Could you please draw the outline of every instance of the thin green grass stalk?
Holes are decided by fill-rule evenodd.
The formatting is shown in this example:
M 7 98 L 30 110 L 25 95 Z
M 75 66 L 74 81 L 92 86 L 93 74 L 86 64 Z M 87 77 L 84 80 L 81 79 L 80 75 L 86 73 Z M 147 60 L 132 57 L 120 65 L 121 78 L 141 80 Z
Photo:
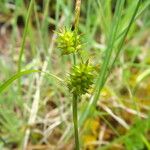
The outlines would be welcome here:
M 75 38 L 76 38 L 77 38 L 79 25 L 80 9 L 81 5 L 81 0 L 76 0 L 75 14 L 75 20 L 74 24 L 75 28 L 75 35 L 76 33 Z M 73 54 L 74 66 L 76 63 L 76 56 L 77 55 Z M 75 44 L 75 50 L 77 46 L 77 44 Z M 76 41 L 77 41 L 77 39 L 74 41 L 77 43 Z
M 24 70 L 26 71 L 21 71 L 17 73 L 7 80 L 2 84 L 0 86 L 0 95 L 10 84 L 11 86 L 11 83 L 17 79 L 18 79 L 24 75 L 30 74 L 36 72 L 41 72 L 37 70 Z
M 150 143 L 146 138 L 145 136 L 141 134 L 140 136 L 142 141 L 144 142 L 147 148 L 147 150 L 150 150 Z
M 42 33 L 40 25 L 40 23 L 37 12 L 37 5 L 35 3 L 34 7 L 34 11 L 35 19 L 38 31 L 36 32 L 38 32 L 38 36 L 40 44 L 41 48 L 42 47 L 42 50 L 44 46 L 43 45 L 42 39 L 43 41 L 42 37 Z M 41 46 L 41 45 L 42 45 L 42 46 Z
M 74 94 L 73 96 L 72 107 L 73 115 L 74 129 L 75 143 L 76 150 L 79 150 L 80 149 L 79 140 L 78 125 L 78 113 L 77 108 L 78 100 L 78 96 Z
M 79 20 L 80 14 L 81 0 L 76 0 L 76 4 L 75 13 L 75 31 L 78 32 Z
M 76 65 L 76 56 L 77 55 L 73 54 L 73 64 Z
M 100 114 L 100 117 L 108 126 L 109 127 L 113 130 L 111 131 L 115 131 L 114 132 L 119 138 L 120 135 L 118 131 L 111 125 L 112 124 L 108 122 L 110 121 L 106 121 L 108 120 L 104 118 L 106 117 Z
M 22 68 L 21 66 L 23 53 L 24 53 L 25 42 L 27 34 L 29 21 L 31 13 L 33 8 L 34 2 L 34 0 L 31 0 L 27 14 L 27 16 L 25 24 L 25 28 L 23 33 L 23 37 L 21 47 L 19 55 L 18 66 L 18 72 L 20 72 Z M 21 81 L 19 78 L 19 90 L 21 87 Z
M 63 80 L 55 75 L 54 74 L 43 71 L 37 70 L 24 70 L 26 71 L 22 71 L 18 72 L 11 77 L 3 83 L 1 84 L 0 85 L 0 94 L 9 86 L 13 83 L 11 82 L 13 82 L 18 79 L 25 75 L 27 75 L 33 73 L 44 73 L 45 75 L 49 75 L 48 76 L 53 78 L 57 80 L 61 83 L 63 83 Z
M 106 6 L 103 6 L 102 2 L 100 0 L 97 0 L 98 6 L 99 7 L 98 12 L 100 11 L 100 18 L 101 18 L 101 22 L 100 25 L 102 30 L 105 33 L 106 40 L 108 41 L 108 37 L 109 37 L 108 32 L 110 28 L 109 28 L 109 24 L 111 24 L 111 21 L 110 18 L 111 18 L 111 14 L 109 13 L 108 12 L 110 12 L 110 11 L 108 11 L 108 7 L 111 7 L 111 1 L 110 0 L 104 1 L 106 3 L 107 7 Z M 108 12 L 106 12 L 106 7 Z M 103 15 L 107 13 L 108 13 L 107 15 Z M 110 6 L 109 6 L 110 5 Z
M 91 100 L 88 105 L 84 113 L 84 114 L 81 115 L 80 119 L 80 123 L 82 124 L 88 115 L 92 107 L 96 107 L 95 106 L 97 102 L 101 91 L 104 84 L 103 83 L 104 79 L 105 81 L 105 77 L 107 73 L 109 64 L 111 57 L 111 55 L 113 50 L 114 42 L 115 44 L 116 33 L 118 30 L 119 23 L 121 18 L 121 12 L 124 4 L 124 0 L 122 1 L 117 1 L 116 9 L 112 25 L 112 30 L 110 32 L 110 39 L 107 41 L 109 41 L 108 46 L 105 52 L 106 52 L 104 61 L 102 65 L 102 67 L 99 73 L 99 77 L 96 84 L 95 89 L 95 94 L 91 99 Z
M 73 94 L 73 101 L 72 106 L 73 116 L 74 128 L 75 144 L 76 150 L 80 150 L 79 138 L 78 127 L 78 104 L 77 106 L 78 102 L 78 98 L 80 98 L 76 95 L 78 94 Z M 77 40 L 78 29 L 79 23 L 80 10 L 81 4 L 81 0 L 76 0 L 75 16 L 75 39 L 76 37 L 75 42 L 78 43 L 76 42 Z M 74 65 L 76 65 L 76 56 L 74 52 L 73 57 Z M 76 43 L 75 46 L 75 50 L 77 46 L 77 45 Z
M 108 62 L 109 62 L 111 57 L 110 56 L 110 52 L 108 52 L 108 54 L 107 53 L 106 58 L 103 65 L 102 64 L 102 69 L 101 71 L 99 80 L 97 86 L 98 84 L 98 87 L 96 86 L 98 88 L 97 92 L 89 104 L 83 115 L 82 117 L 81 115 L 81 122 L 83 122 L 83 120 L 87 117 L 88 113 L 88 111 L 89 113 L 92 106 L 93 108 L 96 104 L 98 100 L 98 98 L 103 87 L 109 75 L 108 72 L 110 73 L 110 71 L 107 71 L 111 69 L 109 68 L 108 67 L 109 63 Z M 134 20 L 138 10 L 141 3 L 141 0 L 139 0 L 133 14 L 128 26 L 126 31 L 118 47 L 118 50 L 116 56 L 112 65 L 113 66 L 114 66 L 114 62 L 115 64 L 117 57 L 118 59 L 119 54 L 124 43 L 126 37 L 132 24 Z M 107 50 L 108 51 L 109 51 L 109 46 Z M 116 38 L 116 37 L 117 36 L 113 37 Z M 112 46 L 111 49 L 113 48 Z M 107 62 L 105 62 L 106 60 Z M 123 6 L 123 3 L 122 4 Z
M 18 68 L 18 72 L 22 71 L 21 70 L 21 66 L 22 58 L 24 51 L 26 37 L 28 28 L 29 21 L 30 17 L 34 2 L 34 0 L 31 0 L 28 11 L 26 20 L 25 27 L 23 34 L 23 38 L 21 47 L 19 55 Z
M 145 120 L 140 120 L 138 119 L 135 123 L 134 125 L 132 125 L 126 134 L 122 135 L 118 138 L 115 139 L 111 142 L 105 146 L 97 148 L 97 150 L 106 150 L 110 148 L 115 144 L 119 142 L 124 142 L 126 138 L 127 138 L 131 135 L 138 133 L 139 133 L 139 136 L 141 136 L 143 131 L 144 130 L 148 131 L 149 128 L 146 127 L 150 125 L 149 121 L 150 117 L 149 117 Z M 138 129 L 141 125 L 142 129 L 142 131 Z M 139 124 L 138 125 L 136 128 L 135 125 L 135 124 Z M 147 141 L 142 141 L 145 142 Z M 144 125 L 144 129 L 143 127 Z
M 108 69 L 108 67 L 110 60 L 113 49 L 113 48 L 115 41 L 116 35 L 118 31 L 120 20 L 121 22 L 121 12 L 123 8 L 124 3 L 125 1 L 123 0 L 121 1 L 117 1 L 116 10 L 114 15 L 114 19 L 112 25 L 112 29 L 109 34 L 111 35 L 109 40 L 110 42 L 108 44 L 108 48 L 106 50 L 105 61 L 103 63 L 102 68 L 100 72 L 99 78 L 97 82 L 98 84 L 96 86 L 96 88 L 100 89 L 100 87 L 104 86 L 102 85 L 106 74 Z M 98 97 L 99 97 L 100 91 L 99 89 L 96 97 Z M 97 99 L 99 98 L 95 98 Z M 98 88 L 97 86 L 98 85 Z
M 18 13 L 18 8 L 17 10 L 18 6 L 18 2 L 17 4 L 18 1 L 15 2 L 16 8 L 14 12 L 14 15 L 12 25 L 12 33 L 11 37 L 12 45 L 13 49 L 12 47 L 12 56 L 14 52 L 14 48 L 16 43 L 16 39 L 17 35 L 16 36 L 17 30 L 17 18 L 19 14 Z M 20 5 L 19 7 L 21 7 Z
M 72 16 L 73 6 L 73 1 L 67 1 L 67 7 L 68 11 L 67 18 L 65 22 L 66 22 L 65 25 L 68 29 L 69 28 L 72 20 L 71 21 Z
M 104 24 L 103 20 L 101 18 L 99 21 L 99 18 L 98 20 L 96 16 L 100 15 L 99 14 L 99 10 L 97 9 L 97 5 L 96 1 L 93 1 L 89 0 L 87 3 L 87 11 L 86 15 L 87 13 L 86 19 L 87 17 L 86 21 L 85 26 L 87 26 L 82 29 L 85 33 L 86 37 L 86 42 L 85 47 L 86 45 L 85 49 L 87 50 L 87 53 L 92 47 L 93 44 L 90 44 L 96 42 L 92 40 L 94 39 L 97 32 L 97 30 L 99 27 L 99 25 L 101 19 L 101 25 L 102 24 Z M 88 58 L 86 58 L 86 55 L 85 56 L 85 57 L 87 60 Z M 85 52 L 86 52 L 86 51 L 83 51 Z M 83 57 L 84 59 L 84 56 Z
M 55 20 L 56 24 L 55 22 L 55 26 L 56 32 L 58 30 L 59 18 L 60 11 L 60 7 L 61 3 L 60 5 L 60 0 L 56 0 L 56 7 Z
M 141 0 L 139 0 L 139 3 L 138 1 L 137 6 L 129 23 L 126 29 L 125 28 L 125 32 L 122 33 L 124 34 L 118 47 L 117 50 L 115 57 L 113 61 L 108 70 L 109 70 L 107 73 L 106 78 L 105 76 L 105 80 L 104 78 L 103 81 L 102 85 L 103 87 L 105 83 L 112 70 L 119 55 L 121 51 L 121 49 L 124 43 L 125 39 L 126 38 L 130 28 L 135 19 L 137 13 L 141 3 Z
M 134 18 L 133 22 L 134 21 L 147 9 L 148 9 L 148 8 L 150 5 L 150 1 L 146 1 L 148 2 L 145 2 L 141 8 L 139 10 Z M 117 41 L 118 40 L 122 37 L 121 36 L 123 37 L 126 31 L 127 29 L 128 31 L 128 26 L 126 27 L 125 28 L 117 37 Z
M 44 12 L 43 16 L 42 25 L 42 29 L 44 29 L 44 33 L 48 31 L 47 30 L 46 27 L 48 22 L 47 21 L 48 16 L 49 12 L 49 8 L 50 0 L 46 0 L 48 1 L 45 1 L 45 8 L 43 14 Z
M 75 35 L 76 33 L 75 37 L 76 39 L 78 31 L 79 20 L 80 10 L 81 0 L 77 0 L 76 2 L 75 15 L 75 23 L 74 21 L 75 29 Z M 73 54 L 73 62 L 75 66 L 76 64 L 76 56 L 77 55 Z M 76 41 L 76 40 L 75 39 L 75 41 Z
M 118 57 L 121 51 L 121 49 L 124 43 L 125 39 L 126 38 L 130 28 L 131 28 L 131 26 L 135 18 L 141 3 L 141 0 L 139 0 L 136 7 L 132 17 L 126 30 L 125 31 L 124 35 L 117 49 L 116 55 L 110 67 L 109 71 L 106 76 L 103 82 L 103 87 L 110 73 L 113 68 Z M 136 103 L 133 97 L 133 101 L 136 107 L 136 109 L 138 112 L 139 114 L 140 110 L 140 109 Z
M 88 0 L 87 4 L 88 2 L 87 7 L 87 9 L 86 16 L 87 14 L 86 19 L 86 35 L 90 30 L 90 24 L 91 22 L 89 18 L 90 18 L 91 2 L 93 1 L 89 0 Z
M 49 7 L 50 1 L 50 0 L 46 0 L 48 1 L 43 1 L 44 9 L 43 15 L 43 19 L 41 24 L 42 38 L 43 36 L 42 41 L 44 48 L 45 52 L 46 50 L 46 56 L 48 53 L 48 45 L 49 41 L 46 39 L 49 39 L 48 34 L 47 28 L 48 24 Z
M 121 41 L 118 47 L 118 49 L 115 57 L 112 64 L 111 65 L 110 69 L 109 70 L 109 74 L 112 69 L 121 51 L 122 46 L 123 46 L 125 39 L 126 38 L 130 28 L 131 28 L 131 26 L 134 21 L 136 15 L 140 6 L 141 2 L 141 0 L 139 0 L 137 4 L 136 8 L 131 19 L 127 28 L 125 31 L 125 32 Z
M 31 53 L 30 51 L 31 57 L 33 56 L 34 57 L 36 53 L 35 54 L 36 50 L 35 52 L 36 48 L 36 44 L 35 43 L 36 41 L 34 37 L 35 37 L 35 34 L 34 29 L 31 23 L 29 23 L 28 28 L 28 36 L 30 40 L 30 43 L 32 43 L 31 46 Z

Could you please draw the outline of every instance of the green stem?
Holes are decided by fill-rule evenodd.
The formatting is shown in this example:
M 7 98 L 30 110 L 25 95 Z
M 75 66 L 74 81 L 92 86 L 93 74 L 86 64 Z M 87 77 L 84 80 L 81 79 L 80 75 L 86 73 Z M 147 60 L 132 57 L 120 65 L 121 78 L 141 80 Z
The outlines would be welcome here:
M 74 23 L 75 27 L 74 32 L 75 30 L 75 50 L 76 52 L 77 44 L 77 40 L 78 30 L 79 22 L 80 10 L 81 4 L 81 0 L 76 0 L 75 13 L 75 22 Z M 74 52 L 73 57 L 74 65 L 76 65 L 76 55 Z
M 25 24 L 25 28 L 23 33 L 23 37 L 21 47 L 19 55 L 18 66 L 18 72 L 20 72 L 22 68 L 21 65 L 22 61 L 22 57 L 24 52 L 25 43 L 28 29 L 29 21 L 32 10 L 34 4 L 34 0 L 31 0 L 30 4 L 28 9 L 27 16 Z M 19 78 L 18 82 L 19 80 L 18 84 L 19 82 L 18 86 L 19 84 L 19 90 L 20 92 L 21 85 L 21 81 Z
M 75 93 L 73 96 L 72 108 L 73 114 L 74 131 L 75 141 L 75 148 L 76 146 L 75 150 L 79 150 L 80 149 L 79 142 L 78 126 L 78 114 L 77 109 L 78 97 Z
M 74 52 L 73 54 L 73 62 L 75 66 L 76 64 L 76 56 Z
M 79 140 L 78 125 L 78 116 L 77 105 L 79 96 L 78 98 L 77 94 L 73 94 L 72 110 L 73 114 L 74 131 L 75 143 L 75 150 L 80 150 Z M 81 0 L 76 0 L 75 16 L 75 50 L 77 47 L 77 41 L 78 27 L 80 12 Z M 76 55 L 74 52 L 73 57 L 74 65 L 76 65 Z
M 28 11 L 26 20 L 25 27 L 23 34 L 23 38 L 21 47 L 19 55 L 18 68 L 18 72 L 22 71 L 21 70 L 21 65 L 22 57 L 24 50 L 26 37 L 28 28 L 29 20 L 33 6 L 34 2 L 34 0 L 31 0 Z
M 81 0 L 76 0 L 75 13 L 75 29 L 77 33 L 78 31 L 78 27 L 80 14 Z

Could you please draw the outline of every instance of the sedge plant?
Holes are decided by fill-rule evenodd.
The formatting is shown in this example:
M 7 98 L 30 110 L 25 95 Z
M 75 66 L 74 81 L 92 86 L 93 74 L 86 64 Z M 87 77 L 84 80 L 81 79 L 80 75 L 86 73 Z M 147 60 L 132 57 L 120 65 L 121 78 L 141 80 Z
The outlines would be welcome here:
M 67 55 L 71 54 L 73 57 L 73 65 L 70 72 L 66 82 L 70 93 L 72 94 L 72 111 L 74 127 L 75 146 L 76 148 L 74 149 L 79 150 L 80 148 L 79 140 L 78 121 L 78 107 L 77 105 L 82 95 L 86 94 L 93 84 L 94 78 L 95 67 L 93 65 L 89 64 L 89 60 L 88 60 L 85 62 L 81 59 L 79 63 L 76 62 L 77 55 L 82 49 L 81 35 L 79 35 L 78 31 L 78 27 L 80 12 L 81 0 L 77 0 L 76 2 L 75 15 L 75 19 L 74 28 L 73 32 L 71 29 L 64 28 L 59 30 L 59 32 L 57 32 L 58 37 L 57 38 L 57 45 L 60 50 L 62 55 Z
M 105 52 L 105 56 L 104 61 L 101 68 L 97 82 L 96 87 L 94 98 L 90 101 L 83 114 L 82 112 L 79 121 L 79 127 L 78 126 L 78 110 L 77 108 L 79 100 L 81 100 L 81 96 L 87 93 L 91 87 L 94 81 L 95 73 L 93 76 L 93 73 L 95 70 L 94 66 L 87 61 L 85 62 L 81 60 L 77 61 L 75 60 L 82 49 L 81 35 L 79 35 L 78 28 L 81 0 L 77 0 L 76 2 L 74 30 L 66 28 L 59 30 L 57 39 L 58 47 L 61 51 L 61 55 L 72 55 L 73 59 L 72 67 L 66 82 L 70 93 L 72 96 L 72 101 L 74 129 L 75 140 L 76 150 L 80 149 L 78 129 L 83 123 L 88 116 L 91 108 L 96 105 L 97 102 L 102 89 L 117 59 L 129 30 L 134 21 L 145 8 L 138 10 L 142 0 L 137 0 L 137 6 L 135 5 L 136 9 L 134 11 L 133 15 L 131 15 L 131 19 L 129 21 L 125 21 L 129 24 L 120 32 L 118 28 L 119 21 L 121 18 L 121 11 L 125 1 L 117 1 L 117 6 L 114 21 L 110 33 L 110 37 L 108 33 L 108 46 Z M 28 70 L 22 71 L 21 63 L 22 61 L 22 56 L 24 52 L 24 48 L 27 32 L 29 19 L 33 6 L 33 0 L 31 0 L 26 21 L 24 33 L 23 40 L 19 57 L 18 68 L 18 72 L 8 80 L 4 82 L 4 83 L 0 85 L 0 94 L 10 85 L 11 85 L 14 80 L 18 79 L 24 75 L 35 73 L 42 73 L 38 70 Z M 118 143 L 116 142 L 125 138 L 123 137 L 128 137 L 129 134 L 132 133 L 132 129 L 128 134 L 117 139 L 112 142 L 103 148 L 106 149 L 114 143 Z M 138 84 L 140 83 L 142 79 L 149 75 L 149 70 L 140 75 L 137 80 Z M 114 46 L 117 40 L 119 44 L 116 47 L 115 56 L 112 61 L 112 53 L 114 49 Z M 99 5 L 101 6 L 101 1 L 97 1 Z M 59 79 L 53 75 L 49 74 L 51 76 L 57 79 Z M 107 31 L 107 28 L 103 30 Z M 48 3 L 50 1 L 47 1 L 47 5 Z M 87 17 L 88 21 L 90 19 Z M 104 23 L 106 22 L 101 21 Z M 72 132 L 69 133 L 72 134 Z M 90 9 L 90 4 L 89 7 Z M 43 27 L 44 29 L 44 24 Z
M 124 0 L 122 1 L 117 1 L 117 2 L 114 15 L 110 27 L 109 32 L 105 35 L 109 34 L 107 41 L 107 45 L 106 49 L 104 53 L 104 60 L 102 63 L 100 71 L 99 69 L 99 74 L 97 78 L 97 83 L 96 81 L 94 92 L 91 98 L 90 102 L 84 110 L 79 119 L 79 127 L 80 127 L 89 115 L 91 111 L 92 108 L 96 106 L 98 100 L 102 90 L 116 62 L 124 44 L 126 38 L 132 25 L 136 19 L 139 14 L 139 7 L 141 6 L 142 2 L 142 0 L 137 0 L 139 1 L 135 2 L 134 11 L 133 9 L 132 14 L 129 18 L 127 24 L 124 29 L 120 31 L 121 21 L 122 16 L 123 18 L 123 11 L 125 2 Z M 78 34 L 78 20 L 77 23 L 75 25 L 75 29 L 74 31 L 77 36 Z M 74 57 L 74 62 L 76 65 L 76 58 L 75 60 L 76 55 L 75 54 L 79 51 L 75 48 L 76 51 L 72 53 Z M 73 97 L 73 101 L 74 103 L 75 96 L 74 94 Z M 70 131 L 69 135 L 73 134 Z M 75 98 L 80 98 L 81 96 L 77 97 Z M 78 106 L 76 105 L 73 109 Z M 73 87 L 72 90 L 74 91 Z M 75 13 L 78 14 L 80 13 Z M 78 17 L 79 19 L 79 14 Z

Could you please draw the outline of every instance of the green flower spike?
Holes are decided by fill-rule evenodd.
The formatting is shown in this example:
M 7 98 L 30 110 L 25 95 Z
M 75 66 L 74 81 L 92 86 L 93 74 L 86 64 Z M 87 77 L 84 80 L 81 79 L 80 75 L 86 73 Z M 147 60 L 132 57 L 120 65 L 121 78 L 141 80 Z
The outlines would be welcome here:
M 81 63 L 83 64 L 73 66 L 70 76 L 68 80 L 68 87 L 70 91 L 74 94 L 81 95 L 87 93 L 88 93 L 88 91 L 91 87 L 91 86 L 93 83 L 94 78 L 95 74 L 95 71 L 94 66 L 88 64 L 88 62 L 84 63 Z
M 57 33 L 58 36 L 57 39 L 58 48 L 61 50 L 61 54 L 63 55 L 67 55 L 73 53 L 74 53 L 80 49 L 81 49 L 80 35 L 78 35 L 74 32 L 76 31 L 67 30 L 65 27 L 64 29 L 62 29 L 58 32 Z

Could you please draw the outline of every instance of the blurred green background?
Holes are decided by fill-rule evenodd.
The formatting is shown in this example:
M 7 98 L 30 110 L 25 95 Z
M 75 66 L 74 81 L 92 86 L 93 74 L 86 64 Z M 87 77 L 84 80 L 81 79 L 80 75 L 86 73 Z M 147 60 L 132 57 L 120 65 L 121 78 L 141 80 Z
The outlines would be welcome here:
M 116 150 L 150 150 L 150 55 L 150 0 L 141 0 L 141 4 L 129 33 L 126 38 L 124 44 L 112 70 L 102 91 L 96 106 L 91 111 L 89 117 L 85 120 L 80 129 L 80 142 L 83 150 L 95 150 L 99 149 Z M 0 93 L 0 150 L 74 150 L 74 144 L 71 113 L 71 96 L 66 87 L 53 78 L 42 73 L 35 73 L 24 76 L 19 80 L 12 83 L 5 91 Z M 65 80 L 67 74 L 71 66 L 72 58 L 70 55 L 66 56 L 62 56 L 56 45 L 56 31 L 63 27 L 72 28 L 74 21 L 74 15 L 75 1 L 71 0 L 4 0 L 0 0 L 0 85 L 17 72 L 19 65 L 21 70 L 32 69 L 36 69 L 51 73 Z M 106 51 L 112 34 L 111 30 L 116 21 L 113 20 L 117 4 L 119 0 L 82 0 L 81 7 L 81 12 L 79 24 L 79 31 L 85 44 L 81 53 L 84 62 L 88 59 L 99 68 L 101 69 L 104 61 Z M 125 0 L 121 13 L 121 17 L 115 37 L 110 63 L 114 60 L 116 55 L 118 46 L 136 7 L 138 0 Z M 79 115 L 83 114 L 90 101 L 91 94 L 86 94 L 79 103 Z M 22 49 L 22 59 L 18 60 Z M 31 8 L 29 9 L 30 4 L 33 3 Z

